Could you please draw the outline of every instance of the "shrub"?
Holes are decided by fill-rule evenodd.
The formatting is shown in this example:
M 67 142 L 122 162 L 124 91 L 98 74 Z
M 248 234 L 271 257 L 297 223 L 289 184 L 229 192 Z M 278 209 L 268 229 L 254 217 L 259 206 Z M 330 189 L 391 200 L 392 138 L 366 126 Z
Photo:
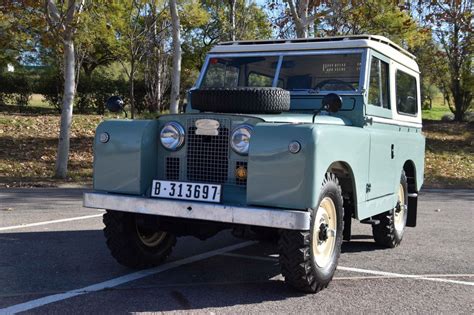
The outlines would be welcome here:
M 63 87 L 62 79 L 60 75 L 52 72 L 43 73 L 38 80 L 36 85 L 35 92 L 44 96 L 49 105 L 53 107 L 60 112 L 61 110 L 61 106 Z
M 22 73 L 5 73 L 0 75 L 0 102 L 4 104 L 24 106 L 27 106 L 29 99 L 33 92 L 32 82 L 32 78 L 26 74 Z

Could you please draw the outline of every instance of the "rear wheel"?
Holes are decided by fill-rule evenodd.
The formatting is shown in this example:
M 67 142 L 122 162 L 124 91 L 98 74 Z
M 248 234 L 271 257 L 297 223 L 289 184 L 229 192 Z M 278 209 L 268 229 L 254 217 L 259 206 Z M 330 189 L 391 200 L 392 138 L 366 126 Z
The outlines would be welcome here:
M 110 250 L 112 255 L 119 263 L 128 267 L 140 269 L 152 267 L 157 265 L 164 261 L 169 255 L 177 240 L 174 235 L 163 231 L 159 231 L 144 227 L 137 223 L 136 214 L 108 210 L 104 215 L 103 220 L 105 225 L 104 232 L 107 241 L 107 245 Z
M 283 230 L 281 234 L 279 242 L 280 262 L 282 274 L 289 285 L 301 291 L 315 293 L 327 287 L 333 276 L 336 269 L 342 243 L 343 221 L 343 201 L 341 188 L 335 175 L 327 173 L 322 185 L 318 207 L 315 209 L 311 209 L 311 224 L 310 231 L 295 231 Z
M 408 202 L 407 184 L 407 180 L 404 170 L 402 172 L 398 189 L 398 199 L 396 207 L 393 209 L 373 217 L 380 223 L 372 226 L 373 236 L 376 243 L 385 247 L 393 248 L 399 245 L 402 240 L 404 232 L 406 226 L 408 210 L 407 206 Z

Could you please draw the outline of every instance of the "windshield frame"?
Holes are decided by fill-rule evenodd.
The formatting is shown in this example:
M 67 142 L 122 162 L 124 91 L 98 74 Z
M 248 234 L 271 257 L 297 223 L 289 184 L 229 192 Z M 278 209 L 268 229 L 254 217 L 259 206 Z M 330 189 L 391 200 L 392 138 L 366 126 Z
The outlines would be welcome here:
M 200 88 L 205 75 L 207 72 L 209 64 L 209 60 L 212 58 L 257 57 L 259 56 L 264 57 L 272 57 L 277 56 L 279 57 L 272 84 L 272 87 L 277 87 L 277 85 L 283 59 L 286 56 L 319 55 L 342 54 L 361 54 L 361 62 L 358 89 L 354 91 L 328 90 L 319 91 L 313 90 L 306 90 L 290 91 L 291 95 L 325 95 L 331 93 L 336 93 L 340 95 L 356 95 L 361 94 L 366 90 L 365 83 L 366 85 L 365 78 L 367 70 L 367 59 L 368 53 L 367 49 L 361 48 L 355 49 L 342 49 L 320 50 L 294 51 L 263 52 L 241 53 L 211 53 L 207 55 L 205 61 L 198 78 L 193 88 L 191 89 L 198 89 Z

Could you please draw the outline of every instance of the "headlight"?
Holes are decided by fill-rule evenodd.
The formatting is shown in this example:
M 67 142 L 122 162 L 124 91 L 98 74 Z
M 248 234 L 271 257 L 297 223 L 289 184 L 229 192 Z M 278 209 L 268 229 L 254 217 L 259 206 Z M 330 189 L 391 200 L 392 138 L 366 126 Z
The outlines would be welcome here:
M 169 150 L 173 150 L 173 151 L 178 149 L 183 145 L 184 141 L 184 137 L 185 135 L 183 127 L 179 123 L 175 122 L 167 122 L 161 131 L 160 135 L 160 139 L 162 144 L 165 148 Z
M 243 155 L 247 155 L 249 150 L 249 144 L 251 136 L 252 128 L 251 126 L 247 125 L 242 125 L 233 130 L 231 141 L 231 146 L 234 151 L 239 154 Z

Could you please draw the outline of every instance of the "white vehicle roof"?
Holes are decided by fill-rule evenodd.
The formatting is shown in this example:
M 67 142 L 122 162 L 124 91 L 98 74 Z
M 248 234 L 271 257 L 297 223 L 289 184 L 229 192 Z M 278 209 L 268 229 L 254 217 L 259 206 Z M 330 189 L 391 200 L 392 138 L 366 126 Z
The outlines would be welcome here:
M 212 48 L 210 53 L 234 53 L 257 52 L 292 51 L 313 50 L 346 49 L 355 48 L 370 48 L 407 67 L 419 73 L 418 65 L 415 60 L 415 56 L 385 37 L 376 35 L 355 35 L 351 36 L 343 36 L 319 38 L 295 39 L 267 40 L 255 40 L 245 41 L 223 42 Z

